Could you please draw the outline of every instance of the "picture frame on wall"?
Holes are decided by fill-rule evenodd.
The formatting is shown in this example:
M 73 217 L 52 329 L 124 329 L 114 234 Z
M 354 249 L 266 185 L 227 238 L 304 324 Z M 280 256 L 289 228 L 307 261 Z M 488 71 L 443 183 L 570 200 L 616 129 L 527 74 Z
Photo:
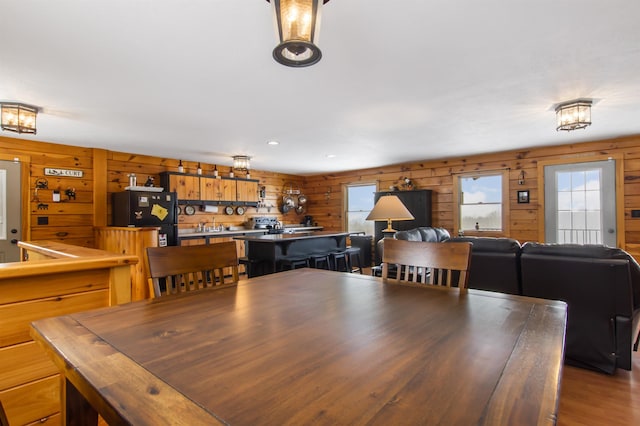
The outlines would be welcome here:
M 529 191 L 527 190 L 520 190 L 522 191 L 517 191 L 517 202 L 520 203 L 529 203 Z

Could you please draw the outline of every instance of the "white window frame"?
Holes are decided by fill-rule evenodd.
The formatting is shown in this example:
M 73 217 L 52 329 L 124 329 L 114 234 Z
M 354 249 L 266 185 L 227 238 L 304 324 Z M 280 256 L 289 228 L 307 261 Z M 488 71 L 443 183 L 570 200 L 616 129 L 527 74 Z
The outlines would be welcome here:
M 509 169 L 495 170 L 477 172 L 461 173 L 453 176 L 453 200 L 454 232 L 468 236 L 480 235 L 487 236 L 508 236 L 510 231 L 509 216 Z M 462 206 L 461 179 L 465 178 L 484 177 L 490 176 L 501 176 L 501 186 L 502 194 L 501 207 L 502 213 L 500 230 L 485 230 L 481 229 L 461 230 L 461 208 Z
M 350 187 L 365 186 L 372 186 L 374 190 L 371 195 L 372 199 L 372 209 L 375 202 L 375 192 L 379 192 L 378 186 L 378 182 L 356 182 L 350 183 L 343 184 L 343 227 L 345 230 L 345 232 L 353 232 L 349 230 L 349 204 L 348 193 Z M 371 235 L 375 232 L 375 224 L 372 222 L 373 229 Z M 352 231 L 355 232 L 360 232 L 358 231 Z

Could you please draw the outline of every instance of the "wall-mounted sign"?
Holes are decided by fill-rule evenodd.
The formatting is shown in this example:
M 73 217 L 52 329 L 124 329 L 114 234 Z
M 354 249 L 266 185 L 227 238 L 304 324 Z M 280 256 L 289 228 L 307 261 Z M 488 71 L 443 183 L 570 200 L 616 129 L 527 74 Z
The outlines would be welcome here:
M 83 171 L 81 170 L 60 169 L 52 168 L 46 168 L 45 167 L 44 172 L 45 175 L 54 176 L 71 177 L 75 177 L 79 178 L 83 177 Z

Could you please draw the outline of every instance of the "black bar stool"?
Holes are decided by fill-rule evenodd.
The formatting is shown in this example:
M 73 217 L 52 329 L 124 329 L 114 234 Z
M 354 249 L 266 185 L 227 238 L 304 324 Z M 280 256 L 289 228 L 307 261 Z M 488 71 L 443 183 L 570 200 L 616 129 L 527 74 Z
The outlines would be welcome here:
M 329 253 L 317 253 L 309 255 L 308 259 L 310 267 L 318 269 L 324 269 L 331 270 L 330 258 Z
M 345 251 L 347 255 L 347 260 L 349 267 L 349 271 L 352 272 L 358 271 L 361 275 L 363 272 L 360 255 L 361 251 L 360 247 L 355 247 L 348 247 Z M 353 260 L 355 259 L 357 263 L 357 268 L 353 268 Z
M 278 260 L 278 270 L 280 271 L 289 270 L 306 267 L 309 267 L 309 261 L 306 257 L 300 256 L 288 256 L 282 258 Z
M 341 271 L 350 272 L 351 267 L 348 255 L 346 250 L 342 251 L 335 251 L 330 253 L 330 260 L 332 264 L 332 269 L 335 271 Z M 341 268 L 342 265 L 345 268 Z

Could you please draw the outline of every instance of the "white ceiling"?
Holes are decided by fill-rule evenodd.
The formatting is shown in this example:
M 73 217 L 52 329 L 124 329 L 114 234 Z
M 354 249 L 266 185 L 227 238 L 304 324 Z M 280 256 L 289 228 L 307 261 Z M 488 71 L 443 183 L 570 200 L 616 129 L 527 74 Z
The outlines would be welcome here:
M 318 64 L 305 68 L 287 68 L 275 62 L 270 54 L 277 43 L 270 4 L 263 0 L 0 0 L 0 101 L 17 101 L 40 106 L 37 136 L 1 133 L 5 136 L 228 165 L 233 154 L 251 155 L 253 169 L 308 175 L 420 160 L 452 157 L 519 148 L 580 142 L 640 133 L 640 0 L 332 0 L 324 6 L 319 44 L 324 56 Z M 591 128 L 569 132 L 555 132 L 554 104 L 578 98 L 594 98 Z M 267 146 L 269 139 L 280 141 L 280 146 Z

